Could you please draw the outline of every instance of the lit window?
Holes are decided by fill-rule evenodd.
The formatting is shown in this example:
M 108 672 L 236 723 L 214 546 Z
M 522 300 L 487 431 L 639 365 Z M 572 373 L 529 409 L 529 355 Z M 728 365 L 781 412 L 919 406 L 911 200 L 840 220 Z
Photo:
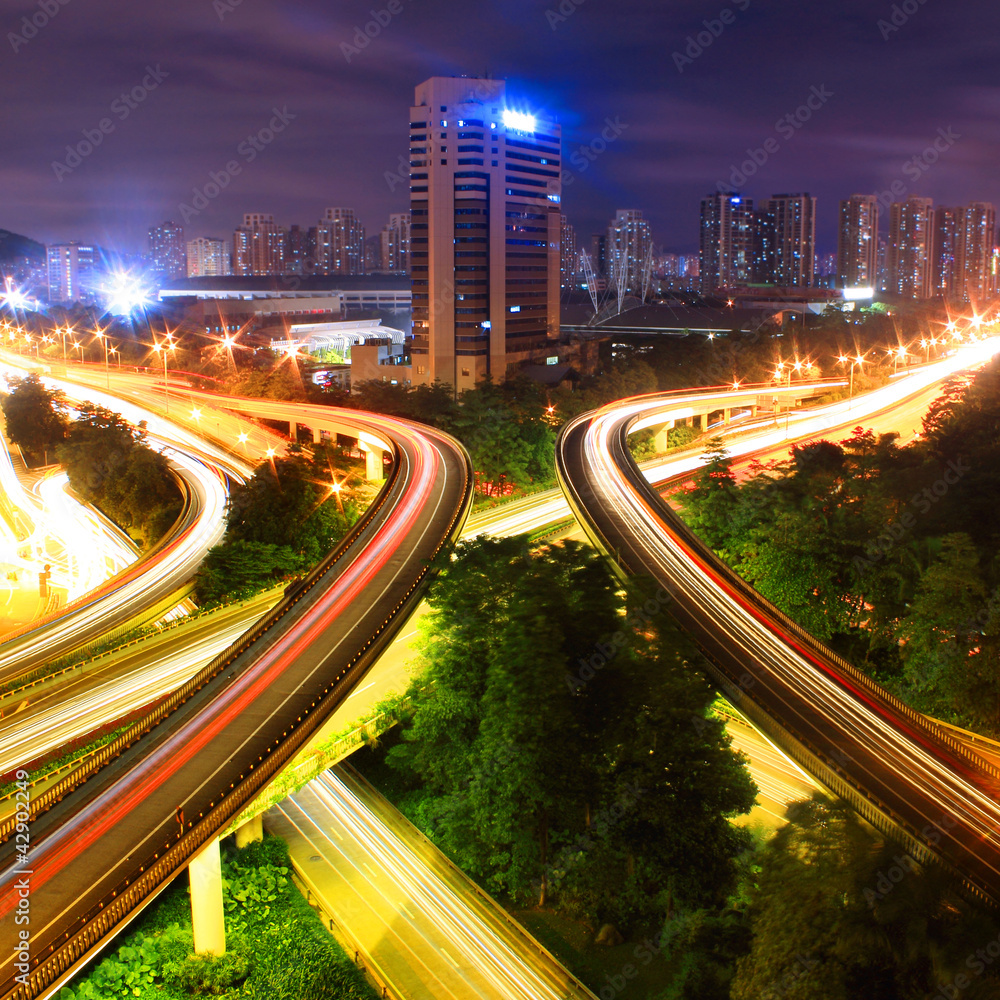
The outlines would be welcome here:
M 514 306 L 509 307 L 509 312 L 512 313 L 518 313 L 521 311 L 521 307 L 518 305 Z

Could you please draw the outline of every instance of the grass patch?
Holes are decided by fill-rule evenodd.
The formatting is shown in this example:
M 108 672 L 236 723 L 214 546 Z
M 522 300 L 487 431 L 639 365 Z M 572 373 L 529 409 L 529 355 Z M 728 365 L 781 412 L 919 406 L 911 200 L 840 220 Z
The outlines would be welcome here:
M 132 928 L 119 935 L 102 958 L 97 958 L 71 986 L 62 988 L 56 1000 L 107 1000 L 130 997 L 139 1000 L 188 1000 L 195 995 L 262 1000 L 374 1000 L 376 995 L 290 881 L 291 865 L 286 846 L 279 838 L 268 837 L 242 850 L 224 847 L 223 886 L 227 936 L 227 955 L 221 958 L 192 955 L 189 889 L 185 877 L 178 878 Z

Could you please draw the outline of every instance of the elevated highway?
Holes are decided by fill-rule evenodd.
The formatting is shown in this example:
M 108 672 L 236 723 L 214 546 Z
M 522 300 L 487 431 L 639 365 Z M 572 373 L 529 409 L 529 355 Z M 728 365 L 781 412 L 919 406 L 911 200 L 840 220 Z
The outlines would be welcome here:
M 84 785 L 76 773 L 70 786 L 48 790 L 32 805 L 29 854 L 20 858 L 10 823 L 0 830 L 0 920 L 8 927 L 21 898 L 30 899 L 30 954 L 27 971 L 16 966 L 12 942 L 5 941 L 0 961 L 0 996 L 22 999 L 50 995 L 234 818 L 310 737 L 354 687 L 420 598 L 432 559 L 447 541 L 458 536 L 471 502 L 472 473 L 464 450 L 451 438 L 404 422 L 351 411 L 343 416 L 357 430 L 392 447 L 393 464 L 378 498 L 346 540 L 275 610 L 168 699 L 164 706 L 97 757 Z M 28 896 L 19 894 L 26 878 Z
M 916 857 L 944 861 L 978 896 L 1000 902 L 1000 770 L 957 741 L 954 735 L 915 713 L 788 619 L 725 566 L 674 514 L 632 461 L 627 443 L 630 432 L 655 424 L 688 402 L 686 398 L 669 395 L 628 399 L 579 417 L 564 428 L 557 446 L 557 474 L 571 506 L 592 539 L 625 573 L 650 578 L 672 595 L 670 612 L 700 645 L 715 678 L 730 699 L 757 726 L 828 789 L 851 802 L 869 821 L 901 838 Z M 998 345 L 981 345 L 980 355 L 954 359 L 955 371 L 985 359 Z

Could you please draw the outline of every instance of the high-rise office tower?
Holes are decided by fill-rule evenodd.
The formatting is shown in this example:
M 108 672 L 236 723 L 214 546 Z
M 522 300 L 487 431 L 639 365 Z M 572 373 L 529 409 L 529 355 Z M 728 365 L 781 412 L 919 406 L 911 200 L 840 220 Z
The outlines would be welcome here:
M 560 215 L 560 265 L 561 287 L 568 288 L 575 284 L 579 270 L 579 254 L 574 227 L 568 221 L 565 215 Z
M 323 274 L 362 274 L 366 272 L 365 230 L 352 209 L 336 207 L 327 209 L 317 228 L 315 259 L 317 272 Z
M 890 207 L 890 223 L 887 250 L 887 292 L 906 298 L 923 299 L 934 295 L 933 266 L 933 201 L 928 198 L 912 197 L 903 202 L 895 202 Z
M 186 249 L 188 277 L 214 276 L 225 276 L 231 273 L 230 255 L 228 247 L 223 240 L 204 237 L 199 237 L 188 242 Z
M 755 236 L 756 224 L 753 201 L 738 195 L 714 193 L 701 200 L 699 267 L 702 289 L 705 294 L 714 294 L 717 290 L 750 284 L 755 278 Z
M 184 277 L 187 272 L 186 247 L 184 239 L 184 232 L 182 227 L 170 221 L 166 221 L 162 225 L 150 228 L 148 232 L 148 241 L 151 269 L 159 278 L 173 278 Z
M 787 288 L 813 288 L 815 276 L 815 232 L 816 198 L 806 193 L 774 195 L 760 206 L 770 218 L 774 241 L 772 274 L 770 283 Z
M 845 288 L 877 288 L 879 203 L 875 195 L 856 194 L 840 203 L 840 213 L 836 272 L 839 286 Z
M 957 289 L 966 300 L 976 305 L 984 302 L 992 296 L 994 288 L 992 271 L 993 265 L 993 253 L 996 243 L 996 209 L 991 203 L 975 202 L 959 211 L 960 224 L 958 246 Z
M 653 246 L 649 224 L 643 217 L 642 210 L 618 210 L 615 219 L 611 221 L 608 228 L 607 247 L 608 275 L 615 287 L 622 288 L 628 294 L 643 298 L 649 293 L 652 264 Z
M 233 273 L 237 275 L 250 275 L 255 276 L 278 275 L 285 273 L 285 249 L 286 235 L 283 229 L 274 222 L 273 215 L 264 213 L 246 213 L 244 217 L 243 224 L 235 230 L 233 244 Z
M 68 305 L 85 298 L 94 291 L 100 264 L 100 253 L 95 245 L 74 243 L 51 245 L 46 248 L 49 297 L 51 303 Z
M 951 298 L 959 294 L 959 284 L 960 248 L 963 211 L 939 206 L 933 213 L 932 244 L 933 248 L 932 275 L 933 295 Z
M 487 79 L 433 78 L 418 86 L 410 115 L 413 323 L 412 359 L 414 384 L 443 381 L 461 392 L 488 374 L 499 381 L 547 349 L 559 333 L 561 156 L 561 129 L 552 120 L 507 103 L 505 82 Z
M 381 235 L 381 270 L 396 273 L 410 273 L 411 235 L 411 214 L 407 212 L 391 214 L 389 222 L 383 229 Z

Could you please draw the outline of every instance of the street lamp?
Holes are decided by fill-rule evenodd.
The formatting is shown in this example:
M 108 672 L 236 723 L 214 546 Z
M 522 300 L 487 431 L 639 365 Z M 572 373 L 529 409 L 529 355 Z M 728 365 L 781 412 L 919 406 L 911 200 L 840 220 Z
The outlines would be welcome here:
M 850 359 L 842 354 L 838 359 L 839 363 L 843 364 L 850 361 L 850 387 L 849 394 L 850 406 L 852 406 L 853 400 L 854 369 L 856 365 L 861 368 L 866 360 L 859 354 L 855 359 Z
M 162 354 L 164 375 L 165 412 L 169 414 L 169 398 L 168 379 L 167 356 L 168 352 L 176 349 L 172 346 L 167 347 L 163 344 L 154 343 L 153 350 L 158 355 Z
M 103 331 L 97 330 L 95 332 L 95 336 L 100 339 L 103 345 L 104 349 L 106 369 L 106 379 L 108 391 L 110 388 L 109 349 L 108 339 Z

